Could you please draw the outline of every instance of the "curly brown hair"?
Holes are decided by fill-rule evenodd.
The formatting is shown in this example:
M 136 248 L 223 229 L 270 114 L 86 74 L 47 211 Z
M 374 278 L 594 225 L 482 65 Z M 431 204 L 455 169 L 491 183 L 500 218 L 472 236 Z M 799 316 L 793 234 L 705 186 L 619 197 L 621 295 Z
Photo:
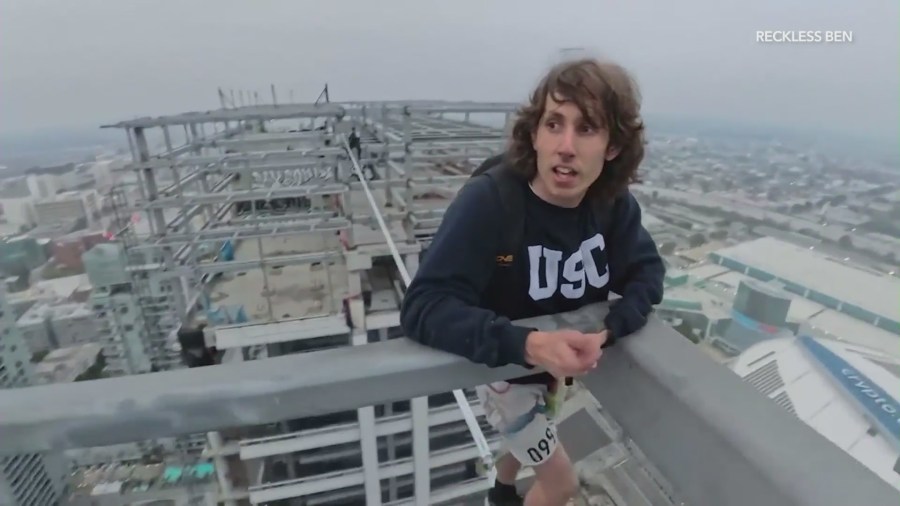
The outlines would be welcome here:
M 507 155 L 511 168 L 530 180 L 534 178 L 536 171 L 536 154 L 533 147 L 533 136 L 545 111 L 547 97 L 551 95 L 556 102 L 573 102 L 579 109 L 586 120 L 595 127 L 608 129 L 610 136 L 610 146 L 620 150 L 618 156 L 606 162 L 600 177 L 589 188 L 588 195 L 610 201 L 627 189 L 629 184 L 640 182 L 638 168 L 644 156 L 644 124 L 640 114 L 640 94 L 637 84 L 629 73 L 618 64 L 590 59 L 580 59 L 558 64 L 551 69 L 534 90 L 528 104 L 519 109 L 513 127 Z

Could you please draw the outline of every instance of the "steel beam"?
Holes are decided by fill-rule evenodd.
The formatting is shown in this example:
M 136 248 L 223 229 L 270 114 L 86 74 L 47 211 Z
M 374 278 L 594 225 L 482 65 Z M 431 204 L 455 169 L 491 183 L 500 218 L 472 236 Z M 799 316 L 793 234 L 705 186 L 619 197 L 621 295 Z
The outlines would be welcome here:
M 329 147 L 320 147 L 315 149 L 286 151 L 270 151 L 224 154 L 226 155 L 185 156 L 171 160 L 155 158 L 142 161 L 137 161 L 125 167 L 133 170 L 169 168 L 173 165 L 177 167 L 211 166 L 212 165 L 237 168 L 251 164 L 267 162 L 298 162 L 313 161 L 321 159 L 332 159 L 345 153 L 341 148 Z M 380 147 L 374 144 L 371 151 L 380 152 Z
M 226 226 L 243 227 L 253 227 L 257 225 L 271 225 L 277 223 L 286 223 L 300 221 L 317 220 L 333 218 L 339 218 L 338 213 L 331 211 L 309 211 L 307 212 L 301 212 L 282 215 L 265 215 L 254 217 L 244 217 L 234 218 L 222 224 Z
M 279 119 L 330 117 L 341 118 L 344 114 L 344 109 L 341 105 L 334 103 L 325 104 L 284 104 L 279 106 L 265 105 L 258 105 L 199 112 L 192 112 L 174 115 L 157 117 L 147 117 L 124 121 L 114 124 L 101 126 L 101 128 L 141 128 L 158 127 L 169 125 L 199 124 L 217 122 L 244 121 L 261 121 Z
M 160 247 L 164 245 L 181 244 L 189 244 L 203 242 L 214 242 L 232 239 L 239 240 L 259 237 L 280 236 L 287 234 L 317 233 L 344 230 L 351 226 L 351 222 L 343 218 L 332 218 L 334 219 L 313 220 L 302 222 L 273 224 L 264 226 L 228 227 L 217 228 L 192 234 L 168 234 L 157 239 L 155 243 L 132 248 L 147 248 Z
M 262 259 L 254 259 L 242 261 L 237 260 L 233 261 L 209 263 L 201 263 L 194 267 L 188 267 L 189 270 L 197 269 L 202 274 L 212 274 L 234 272 L 244 272 L 264 266 L 270 267 L 281 266 L 301 265 L 319 262 L 343 260 L 343 253 L 335 251 L 320 252 L 301 254 L 266 257 Z M 177 276 L 186 274 L 183 272 L 177 272 L 172 275 Z
M 300 160 L 277 163 L 249 164 L 241 164 L 232 166 L 224 167 L 220 164 L 212 164 L 200 166 L 196 168 L 196 173 L 219 174 L 225 174 L 236 173 L 243 174 L 259 172 L 279 171 L 314 169 L 319 167 L 330 168 L 337 164 L 338 157 L 334 156 L 327 156 L 322 158 L 305 158 Z
M 431 150 L 469 149 L 473 150 L 484 149 L 495 151 L 502 150 L 508 141 L 499 134 L 494 135 L 486 133 L 457 138 L 444 134 L 437 137 L 442 140 L 431 140 L 432 136 L 418 138 L 414 137 L 410 145 L 410 153 L 417 154 Z M 497 137 L 491 141 L 490 137 Z
M 299 142 L 309 142 L 322 144 L 328 135 L 321 131 L 308 131 L 306 132 L 269 133 L 263 134 L 258 134 L 241 138 L 217 139 L 204 140 L 200 143 L 206 147 L 226 147 L 234 145 L 261 145 L 284 142 L 284 143 Z
M 507 103 L 499 102 L 495 103 L 473 102 L 451 102 L 443 103 L 437 102 L 429 104 L 413 104 L 406 106 L 405 110 L 412 114 L 419 113 L 496 113 L 514 112 L 522 105 L 520 104 L 511 102 Z
M 156 209 L 207 204 L 219 204 L 231 202 L 259 200 L 266 200 L 296 197 L 306 197 L 320 195 L 338 195 L 347 191 L 348 187 L 343 184 L 308 184 L 298 186 L 261 189 L 241 190 L 204 194 L 193 194 L 185 195 L 183 199 L 175 197 L 160 198 L 146 203 L 141 207 L 145 209 Z
M 457 186 L 462 184 L 469 180 L 472 177 L 469 175 L 456 175 L 452 176 L 432 176 L 412 178 L 409 179 L 409 186 L 415 189 L 418 187 L 426 187 L 437 186 L 442 187 L 454 185 Z
M 407 164 L 418 164 L 442 162 L 462 162 L 479 163 L 485 159 L 496 154 L 497 150 L 492 150 L 488 148 L 473 148 L 466 152 L 456 149 L 455 152 L 447 152 L 431 154 L 417 154 L 406 157 Z M 474 152 L 478 150 L 482 152 Z

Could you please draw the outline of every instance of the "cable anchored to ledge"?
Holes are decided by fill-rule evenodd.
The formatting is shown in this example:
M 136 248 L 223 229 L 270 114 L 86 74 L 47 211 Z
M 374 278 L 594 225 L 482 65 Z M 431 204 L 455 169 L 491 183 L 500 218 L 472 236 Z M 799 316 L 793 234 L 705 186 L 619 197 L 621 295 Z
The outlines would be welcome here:
M 395 243 L 379 208 L 369 187 L 366 179 L 345 135 L 341 135 L 340 140 L 350 160 L 371 208 L 385 239 L 403 282 L 404 288 L 408 288 L 411 282 L 411 277 Z M 494 483 L 496 471 L 493 464 L 493 454 L 473 412 L 467 398 L 462 390 L 453 390 L 454 397 L 464 418 L 468 428 L 479 451 L 480 458 L 485 469 L 490 483 Z

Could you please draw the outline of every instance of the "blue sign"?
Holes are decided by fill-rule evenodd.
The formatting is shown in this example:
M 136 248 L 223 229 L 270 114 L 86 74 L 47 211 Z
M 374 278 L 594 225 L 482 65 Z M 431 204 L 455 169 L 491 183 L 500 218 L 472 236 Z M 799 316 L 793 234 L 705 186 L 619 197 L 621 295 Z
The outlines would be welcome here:
M 865 409 L 880 428 L 883 435 L 891 439 L 896 446 L 900 446 L 900 404 L 897 400 L 842 358 L 809 336 L 800 336 L 800 341 L 810 353 L 847 392 Z
M 771 335 L 776 335 L 780 329 L 779 327 L 762 323 L 734 309 L 732 311 L 732 319 L 737 323 L 744 327 L 757 332 L 765 333 Z

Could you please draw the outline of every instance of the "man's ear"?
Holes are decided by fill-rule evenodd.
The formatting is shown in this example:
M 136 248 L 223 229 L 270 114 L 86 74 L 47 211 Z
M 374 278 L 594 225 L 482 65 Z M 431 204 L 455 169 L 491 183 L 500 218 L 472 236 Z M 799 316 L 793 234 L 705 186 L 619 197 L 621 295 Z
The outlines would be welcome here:
M 611 146 L 613 145 L 607 147 L 606 154 L 606 161 L 611 161 L 617 157 L 621 153 L 621 148 L 617 146 Z

